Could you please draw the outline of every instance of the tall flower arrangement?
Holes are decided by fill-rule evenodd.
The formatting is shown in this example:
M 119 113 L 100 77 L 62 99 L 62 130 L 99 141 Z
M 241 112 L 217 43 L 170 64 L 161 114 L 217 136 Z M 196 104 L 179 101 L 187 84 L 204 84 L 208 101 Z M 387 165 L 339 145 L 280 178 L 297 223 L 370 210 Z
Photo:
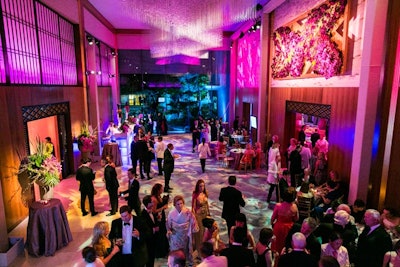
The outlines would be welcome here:
M 329 0 L 328 2 L 312 10 L 308 15 L 301 31 L 293 31 L 288 27 L 280 27 L 274 32 L 273 39 L 275 47 L 275 54 L 272 63 L 272 78 L 298 77 L 302 75 L 305 62 L 311 63 L 311 70 L 315 73 L 323 76 L 327 79 L 340 73 L 343 63 L 343 56 L 337 45 L 332 39 L 332 33 L 331 32 L 338 20 L 343 15 L 347 0 Z
M 93 128 L 86 123 L 88 122 L 83 122 L 81 126 L 81 134 L 77 137 L 78 145 L 79 149 L 83 152 L 93 152 L 95 143 L 97 139 L 97 133 L 96 129 L 91 129 Z
M 45 143 L 41 141 L 37 137 L 35 147 L 37 151 L 33 154 L 28 156 L 22 160 L 19 169 L 18 173 L 20 174 L 26 172 L 29 178 L 29 182 L 27 187 L 30 187 L 33 183 L 37 183 L 46 189 L 53 187 L 60 182 L 60 176 L 62 169 L 61 165 L 54 156 L 50 153 L 46 153 L 46 147 Z M 23 192 L 24 191 L 29 188 L 23 188 Z

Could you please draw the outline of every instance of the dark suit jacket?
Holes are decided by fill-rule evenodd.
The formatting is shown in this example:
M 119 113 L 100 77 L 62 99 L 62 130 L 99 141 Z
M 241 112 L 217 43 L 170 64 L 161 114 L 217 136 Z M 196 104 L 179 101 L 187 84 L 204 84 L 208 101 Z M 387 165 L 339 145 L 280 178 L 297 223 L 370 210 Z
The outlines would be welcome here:
M 94 180 L 95 179 L 95 175 L 92 169 L 86 166 L 82 166 L 77 170 L 76 175 L 76 181 L 77 179 L 80 183 L 79 189 L 81 192 L 85 192 L 90 194 L 94 193 L 93 179 Z
M 105 183 L 107 191 L 110 191 L 118 189 L 119 185 L 119 183 L 117 177 L 116 169 L 109 165 L 108 165 L 105 167 L 104 174 Z
M 153 231 L 153 228 L 159 226 L 158 223 L 156 216 L 155 214 L 154 217 L 154 222 L 151 218 L 147 210 L 145 209 L 143 209 L 141 213 L 142 220 L 143 222 L 149 230 L 150 231 L 149 234 L 146 239 L 146 242 L 149 255 L 150 255 L 152 252 L 154 256 L 155 250 L 155 236 L 159 233 Z
M 136 143 L 137 142 L 133 141 L 131 143 L 131 160 L 134 161 L 138 159 L 138 157 L 136 149 Z
M 172 173 L 174 169 L 174 158 L 170 150 L 167 148 L 164 152 L 164 157 L 163 168 L 164 172 Z
M 223 249 L 220 254 L 222 256 L 226 256 L 228 260 L 228 266 L 231 267 L 240 267 L 249 266 L 253 267 L 256 266 L 255 263 L 254 255 L 252 250 L 245 248 L 239 245 L 230 245 L 230 247 Z
M 148 147 L 146 141 L 142 140 L 138 140 L 135 145 L 135 150 L 139 160 L 145 160 L 147 155 L 148 149 Z
M 141 203 L 139 197 L 139 193 L 140 185 L 138 181 L 139 180 L 133 179 L 133 181 L 129 188 L 127 190 L 120 192 L 124 194 L 130 193 L 129 194 L 129 196 L 124 199 L 128 201 L 127 202 L 128 206 L 135 210 L 136 211 L 134 212 L 139 211 Z
M 320 134 L 315 132 L 311 135 L 312 148 L 313 147 L 314 147 L 316 143 L 320 138 Z
M 245 206 L 245 202 L 240 191 L 234 187 L 230 186 L 228 186 L 221 189 L 219 197 L 219 200 L 224 202 L 223 207 L 222 214 L 222 218 L 226 219 L 224 220 L 234 219 L 235 215 L 240 212 L 240 206 L 244 207 Z
M 362 267 L 366 266 L 371 267 L 380 267 L 382 266 L 384 254 L 388 251 L 392 249 L 391 239 L 389 235 L 382 226 L 380 226 L 377 228 L 368 235 L 369 227 L 366 227 L 360 235 L 358 241 L 356 256 L 356 267 Z
M 306 239 L 306 248 L 314 257 L 317 261 L 320 259 L 321 251 L 321 244 L 318 240 L 314 233 L 311 233 Z M 301 224 L 295 223 L 290 230 L 286 238 L 285 243 L 285 248 L 292 248 L 291 242 L 292 238 L 292 235 L 297 232 L 301 232 Z
M 282 255 L 279 259 L 278 266 L 279 267 L 289 267 L 293 266 L 300 267 L 318 267 L 318 263 L 316 259 L 311 255 L 303 251 L 293 251 L 290 253 Z
M 146 264 L 148 257 L 146 244 L 145 242 L 149 235 L 149 230 L 139 217 L 132 215 L 133 219 L 133 229 L 135 228 L 139 231 L 140 235 L 139 239 L 132 237 L 132 254 L 135 262 L 135 266 L 143 266 Z M 109 234 L 109 239 L 112 240 L 117 238 L 122 238 L 122 231 L 123 223 L 121 217 L 112 221 L 111 230 Z

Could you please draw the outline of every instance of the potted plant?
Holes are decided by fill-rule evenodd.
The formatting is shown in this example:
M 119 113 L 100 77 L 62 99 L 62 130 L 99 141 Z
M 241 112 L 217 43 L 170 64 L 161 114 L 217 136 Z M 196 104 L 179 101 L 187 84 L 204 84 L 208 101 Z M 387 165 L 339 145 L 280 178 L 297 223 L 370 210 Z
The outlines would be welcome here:
M 88 158 L 90 154 L 90 153 L 94 152 L 94 149 L 97 138 L 97 133 L 96 129 L 91 129 L 93 128 L 86 123 L 88 122 L 83 122 L 81 126 L 81 132 L 77 139 L 79 151 L 80 149 L 82 156 L 82 158 Z
M 39 187 L 44 194 L 44 195 L 53 189 L 60 181 L 60 176 L 62 168 L 60 162 L 51 153 L 46 150 L 46 144 L 37 137 L 35 147 L 35 153 L 24 158 L 21 162 L 18 172 L 19 175 L 28 177 L 25 183 L 20 183 L 22 187 L 22 193 L 29 189 L 34 185 L 40 186 Z

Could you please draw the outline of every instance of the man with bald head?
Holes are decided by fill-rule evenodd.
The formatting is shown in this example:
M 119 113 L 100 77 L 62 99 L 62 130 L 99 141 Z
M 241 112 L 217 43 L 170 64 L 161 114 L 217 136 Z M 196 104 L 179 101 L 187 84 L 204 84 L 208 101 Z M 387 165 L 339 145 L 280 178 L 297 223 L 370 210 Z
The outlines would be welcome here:
M 289 253 L 285 254 L 281 256 L 278 263 L 278 267 L 296 266 L 297 267 L 317 267 L 318 263 L 316 259 L 311 255 L 306 252 L 306 237 L 301 232 L 295 232 L 292 237 L 292 244 L 293 250 Z
M 391 250 L 392 246 L 391 239 L 389 235 L 385 230 L 380 224 L 380 213 L 376 210 L 372 209 L 368 209 L 365 213 L 364 217 L 365 225 L 366 225 L 363 231 L 359 237 L 356 255 L 356 267 L 362 267 L 366 266 L 371 267 L 381 267 L 383 262 L 383 258 L 386 252 Z

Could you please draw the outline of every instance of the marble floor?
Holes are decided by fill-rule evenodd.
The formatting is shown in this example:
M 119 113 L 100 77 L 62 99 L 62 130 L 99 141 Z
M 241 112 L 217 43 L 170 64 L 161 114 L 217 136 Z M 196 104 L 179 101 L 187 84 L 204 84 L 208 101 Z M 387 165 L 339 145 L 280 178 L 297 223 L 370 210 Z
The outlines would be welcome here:
M 170 185 L 174 189 L 170 197 L 179 194 L 183 195 L 187 206 L 191 207 L 191 194 L 198 179 L 203 179 L 206 183 L 206 187 L 209 192 L 209 199 L 211 215 L 219 223 L 222 241 L 228 241 L 225 221 L 221 218 L 222 204 L 218 199 L 220 189 L 228 184 L 227 180 L 229 175 L 235 175 L 237 179 L 237 187 L 245 195 L 246 205 L 241 211 L 247 215 L 249 228 L 257 241 L 259 230 L 263 227 L 270 227 L 270 219 L 272 211 L 266 202 L 266 198 L 268 186 L 266 182 L 266 170 L 262 169 L 244 172 L 225 167 L 215 159 L 207 159 L 206 173 L 202 174 L 197 152 L 192 154 L 191 143 L 191 134 L 175 134 L 164 136 L 164 143 L 173 143 L 175 147 L 174 152 L 181 156 L 175 163 L 175 170 L 172 176 Z M 10 266 L 20 267 L 33 266 L 73 266 L 81 257 L 81 249 L 90 244 L 93 225 L 99 221 L 111 221 L 119 216 L 117 212 L 115 216 L 105 217 L 110 207 L 103 180 L 103 171 L 98 162 L 91 166 L 96 171 L 95 187 L 98 193 L 95 197 L 95 207 L 99 214 L 93 217 L 89 215 L 82 218 L 80 208 L 80 195 L 77 182 L 73 176 L 63 180 L 55 187 L 54 197 L 61 200 L 66 211 L 73 239 L 67 246 L 57 251 L 55 255 L 50 257 L 44 256 L 37 258 L 28 255 L 26 251 L 24 255 L 19 256 Z M 157 176 L 157 162 L 153 160 L 152 169 L 154 178 L 150 180 L 140 180 L 140 193 L 141 197 L 150 193 L 152 186 L 156 183 L 164 184 L 163 176 Z M 23 237 L 26 241 L 26 233 L 28 218 L 9 233 L 9 237 Z M 132 166 L 117 167 L 118 177 L 122 191 L 127 187 L 127 169 Z M 166 259 L 157 259 L 156 266 L 166 266 Z M 121 199 L 118 205 L 122 205 L 127 202 Z M 170 209 L 174 208 L 170 203 Z

